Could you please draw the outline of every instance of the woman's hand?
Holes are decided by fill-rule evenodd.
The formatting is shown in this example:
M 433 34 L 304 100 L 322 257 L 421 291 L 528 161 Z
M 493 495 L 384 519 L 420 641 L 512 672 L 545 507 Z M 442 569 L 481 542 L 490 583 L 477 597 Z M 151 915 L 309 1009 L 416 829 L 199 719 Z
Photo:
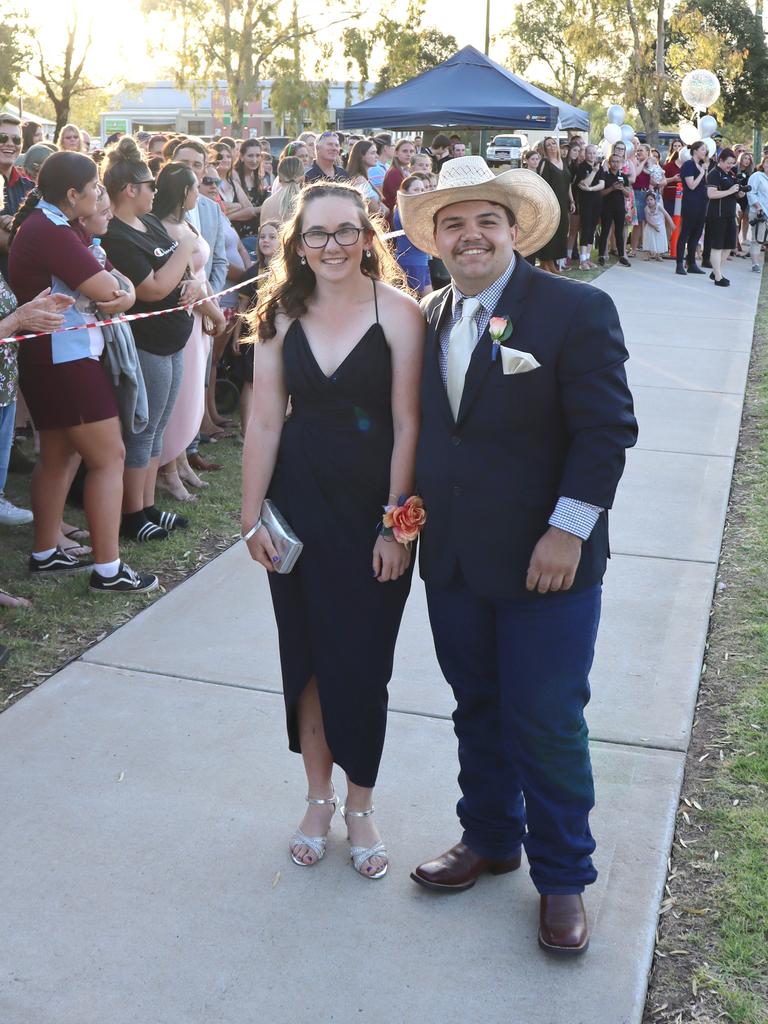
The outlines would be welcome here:
M 185 281 L 182 286 L 180 302 L 184 304 L 192 303 L 206 297 L 207 291 L 207 283 L 195 279 Z
M 569 204 L 570 213 L 575 215 L 576 210 L 576 206 L 574 202 L 572 200 Z
M 204 332 L 212 336 L 216 336 L 223 333 L 226 328 L 226 320 L 224 315 L 220 308 L 216 304 L 212 302 L 205 307 L 205 316 L 212 321 L 212 329 Z
M 48 333 L 62 327 L 64 322 L 62 313 L 74 303 L 74 297 L 61 294 L 52 294 L 48 287 L 32 300 L 18 307 L 13 315 L 18 326 L 14 329 L 19 332 L 43 332 Z
M 125 311 L 134 303 L 129 293 L 123 289 L 115 288 L 111 299 L 103 302 L 96 302 L 95 304 L 99 312 L 108 316 Z
M 407 570 L 411 561 L 411 554 L 410 550 L 393 539 L 389 539 L 379 536 L 374 546 L 372 567 L 374 575 L 379 582 L 393 581 L 402 576 Z
M 273 545 L 269 534 L 265 526 L 261 526 L 254 536 L 249 539 L 246 543 L 252 559 L 260 564 L 269 572 L 275 572 L 279 563 L 279 558 Z

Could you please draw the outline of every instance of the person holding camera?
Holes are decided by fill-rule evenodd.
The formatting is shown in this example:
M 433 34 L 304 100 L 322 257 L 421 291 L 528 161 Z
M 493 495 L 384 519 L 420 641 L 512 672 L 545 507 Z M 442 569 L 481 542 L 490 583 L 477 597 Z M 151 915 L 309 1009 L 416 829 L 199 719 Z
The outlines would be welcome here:
M 761 249 L 768 241 L 768 154 L 764 153 L 761 162 L 749 179 L 749 185 L 751 190 L 748 194 L 750 256 L 752 263 L 752 271 L 760 274 L 759 256 Z
M 695 263 L 696 249 L 704 229 L 707 215 L 708 197 L 706 176 L 709 164 L 706 142 L 696 141 L 690 148 L 691 158 L 683 163 L 680 172 L 683 189 L 681 212 L 681 229 L 677 247 L 677 258 L 676 273 L 680 275 L 706 273 Z
M 707 226 L 711 247 L 710 259 L 712 270 L 710 277 L 718 287 L 728 287 L 731 282 L 722 275 L 722 264 L 730 252 L 736 248 L 736 217 L 737 195 L 745 194 L 749 186 L 742 183 L 732 175 L 732 171 L 737 159 L 732 149 L 725 148 L 721 151 L 716 163 L 707 173 L 707 194 L 709 202 L 707 213 Z

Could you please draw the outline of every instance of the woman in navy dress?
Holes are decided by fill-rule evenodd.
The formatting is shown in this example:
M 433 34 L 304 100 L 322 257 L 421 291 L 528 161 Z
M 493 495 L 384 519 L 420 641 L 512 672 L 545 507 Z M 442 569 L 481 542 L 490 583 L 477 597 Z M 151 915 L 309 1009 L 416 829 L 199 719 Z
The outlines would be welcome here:
M 259 340 L 254 347 L 254 407 L 245 437 L 242 523 L 244 535 L 257 523 L 263 498 L 269 496 L 306 546 L 290 574 L 275 573 L 275 553 L 264 526 L 247 541 L 252 557 L 267 568 L 278 629 L 290 749 L 302 753 L 308 784 L 308 810 L 289 844 L 293 861 L 307 867 L 321 860 L 336 803 L 331 774 L 335 762 L 347 775 L 345 815 L 354 867 L 367 878 L 381 877 L 387 869 L 386 851 L 371 817 L 373 795 L 386 729 L 387 693 L 396 638 L 411 579 L 412 553 L 408 547 L 378 532 L 383 507 L 413 493 L 415 451 L 419 420 L 418 395 L 425 326 L 417 303 L 389 283 L 401 279 L 396 265 L 375 231 L 358 190 L 340 183 L 318 183 L 305 189 L 283 235 L 283 253 L 271 263 L 275 273 L 255 312 Z

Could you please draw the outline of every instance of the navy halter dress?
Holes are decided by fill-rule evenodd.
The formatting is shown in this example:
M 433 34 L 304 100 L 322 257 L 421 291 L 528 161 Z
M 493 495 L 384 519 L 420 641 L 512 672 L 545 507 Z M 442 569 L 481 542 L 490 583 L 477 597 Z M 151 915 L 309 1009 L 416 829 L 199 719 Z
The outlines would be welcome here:
M 293 409 L 284 426 L 269 495 L 301 540 L 305 549 L 288 575 L 268 574 L 277 623 L 290 750 L 300 752 L 297 713 L 299 697 L 312 676 L 316 677 L 327 743 L 336 762 L 356 785 L 369 788 L 375 784 L 385 736 L 388 695 L 396 638 L 411 583 L 412 566 L 399 580 L 382 583 L 373 578 L 372 557 L 383 507 L 387 502 L 393 441 L 390 352 L 376 307 L 376 320 L 332 375 L 326 376 L 316 361 L 299 320 L 295 320 L 286 332 L 283 349 L 284 373 Z

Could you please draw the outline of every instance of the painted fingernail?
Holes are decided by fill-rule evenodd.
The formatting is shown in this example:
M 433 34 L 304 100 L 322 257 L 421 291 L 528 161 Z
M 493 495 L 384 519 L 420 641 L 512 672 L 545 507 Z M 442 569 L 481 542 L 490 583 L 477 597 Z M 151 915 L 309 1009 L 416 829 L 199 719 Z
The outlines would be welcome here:
M 276 564 L 276 563 L 280 562 L 280 557 L 276 555 L 272 557 L 272 562 Z

